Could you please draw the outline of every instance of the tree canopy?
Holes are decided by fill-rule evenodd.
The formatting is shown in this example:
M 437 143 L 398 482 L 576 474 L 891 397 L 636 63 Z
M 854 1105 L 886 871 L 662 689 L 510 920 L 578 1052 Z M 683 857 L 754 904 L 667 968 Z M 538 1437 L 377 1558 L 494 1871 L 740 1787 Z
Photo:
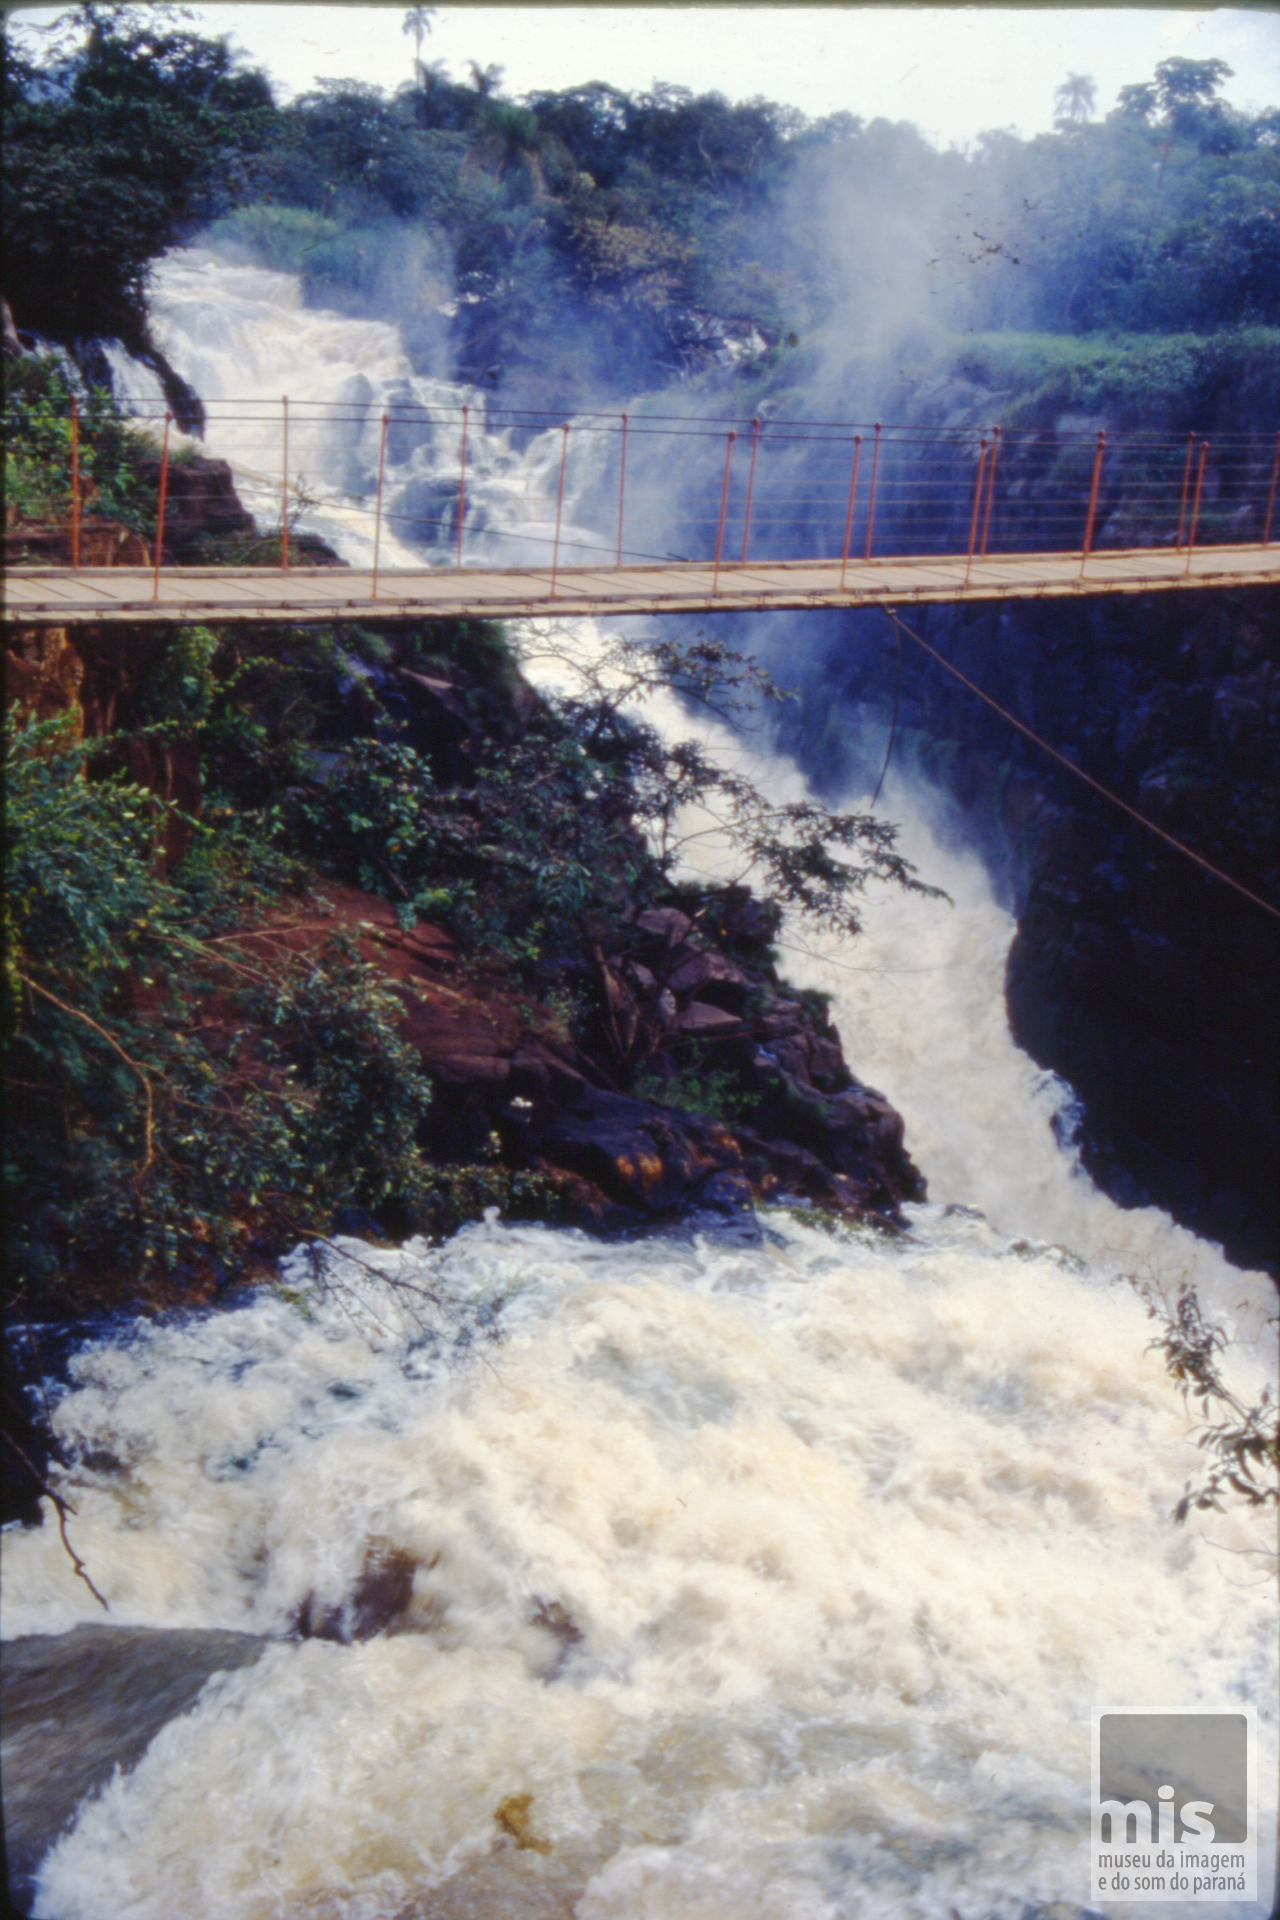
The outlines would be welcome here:
M 831 330 L 861 342 L 923 324 L 944 329 L 1175 332 L 1280 322 L 1280 115 L 1242 115 L 1222 101 L 1223 61 L 1168 58 L 1099 120 L 1092 77 L 1070 72 L 1056 91 L 1057 130 L 1031 139 L 991 133 L 966 150 L 936 150 L 912 125 L 840 114 L 817 121 L 761 98 L 742 102 L 663 83 L 633 94 L 599 80 L 513 99 L 493 66 L 457 78 L 422 55 L 432 9 L 411 8 L 403 23 L 414 44 L 413 77 L 394 93 L 353 82 L 327 82 L 285 106 L 217 40 L 197 35 L 175 11 L 86 0 L 43 37 L 12 33 L 6 72 L 5 287 L 20 324 L 62 338 L 138 330 L 148 261 L 211 221 L 234 215 L 228 234 L 274 264 L 301 269 L 313 301 L 399 318 L 408 340 L 441 341 L 440 313 L 451 310 L 450 370 L 470 379 L 581 396 L 631 393 L 705 366 L 713 349 L 776 357 Z
M 39 58 L 18 35 L 7 35 L 4 83 L 4 281 L 24 325 L 63 338 L 99 332 L 137 335 L 146 268 L 155 256 L 234 202 L 244 178 L 241 164 L 275 110 L 265 76 L 239 67 L 225 40 L 211 40 L 184 27 L 177 9 L 101 5 L 91 0 L 54 24 Z

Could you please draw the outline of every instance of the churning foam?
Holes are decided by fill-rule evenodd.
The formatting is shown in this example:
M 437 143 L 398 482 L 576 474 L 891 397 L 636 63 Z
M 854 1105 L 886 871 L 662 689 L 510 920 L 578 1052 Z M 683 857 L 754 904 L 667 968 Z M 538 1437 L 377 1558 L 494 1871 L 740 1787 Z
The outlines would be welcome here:
M 1254 1702 L 1263 1726 L 1265 1795 L 1275 1754 L 1274 1555 L 1266 1529 L 1245 1510 L 1169 1518 L 1202 1461 L 1125 1270 L 1174 1292 L 1188 1279 L 1239 1334 L 1232 1382 L 1252 1398 L 1266 1373 L 1267 1288 L 1152 1211 L 1121 1213 L 1073 1169 L 1048 1127 L 1061 1092 L 1011 1046 L 1003 1013 L 1002 970 L 1012 928 L 975 864 L 943 853 L 920 825 L 903 849 L 957 906 L 877 892 L 859 942 L 815 953 L 791 931 L 788 971 L 832 991 L 850 1064 L 900 1106 L 936 1202 L 967 1202 L 991 1219 L 914 1207 L 907 1239 L 816 1230 L 780 1213 L 759 1250 L 659 1241 L 607 1247 L 571 1233 L 481 1223 L 438 1251 L 375 1252 L 342 1242 L 318 1269 L 296 1255 L 285 1294 L 102 1342 L 79 1355 L 57 1422 L 73 1454 L 74 1541 L 120 1623 L 237 1628 L 275 1638 L 258 1665 L 220 1678 L 89 1806 L 44 1863 L 37 1912 L 50 1920 L 411 1920 L 991 1920 L 1086 1897 L 1090 1707 Z M 165 349 L 205 395 L 292 392 L 376 410 L 408 373 L 393 329 L 302 312 L 290 280 L 183 254 L 161 276 Z M 49 1525 L 5 1537 L 4 1632 L 59 1631 L 101 1615 Z M 472 453 L 493 486 L 543 524 L 551 442 L 517 459 L 481 433 Z M 352 1624 L 369 1568 L 399 1568 L 395 1616 L 362 1642 L 293 1638 L 302 1623 Z M 360 557 L 333 466 L 321 529 Z M 402 479 L 449 468 L 443 440 L 415 449 Z M 369 421 L 338 451 L 368 487 Z M 798 777 L 771 764 L 756 768 L 779 794 L 799 796 Z M 689 843 L 703 869 L 728 856 L 713 834 Z M 909 796 L 890 793 L 884 812 L 909 819 Z
M 510 432 L 486 430 L 487 395 L 473 386 L 414 373 L 397 325 L 304 306 L 299 276 L 229 261 L 199 247 L 171 251 L 153 269 L 148 302 L 153 334 L 172 365 L 200 395 L 207 413 L 203 448 L 232 464 L 240 498 L 262 525 L 278 527 L 284 509 L 295 528 L 320 535 L 352 566 L 370 567 L 377 542 L 380 565 L 389 569 L 456 563 L 456 504 L 465 500 L 465 559 L 550 567 L 556 543 L 556 504 L 562 446 L 559 431 L 542 433 L 517 447 Z M 121 401 L 154 415 L 160 390 L 155 374 L 116 349 L 110 358 Z M 584 427 L 575 435 L 566 496 L 571 500 L 588 487 L 607 449 L 607 438 Z M 564 513 L 558 536 L 562 560 L 594 558 L 603 552 L 601 537 L 574 523 Z M 434 525 L 434 552 L 414 544 L 417 528 Z M 380 530 L 374 531 L 380 473 L 384 481 Z M 462 407 L 471 415 L 464 448 Z M 383 414 L 394 423 L 384 443 Z
M 344 1242 L 317 1279 L 300 1255 L 285 1270 L 293 1291 L 181 1326 L 149 1327 L 81 1354 L 57 1419 L 63 1439 L 97 1465 L 75 1474 L 76 1542 L 119 1622 L 229 1627 L 286 1637 L 302 1616 L 339 1618 L 368 1567 L 393 1558 L 413 1571 L 398 1617 L 363 1644 L 281 1640 L 256 1667 L 221 1678 L 82 1814 L 45 1862 L 37 1912 L 51 1920 L 116 1920 L 201 1912 L 213 1920 L 521 1913 L 725 1920 L 1020 1914 L 1024 1903 L 1083 1900 L 1091 1704 L 1274 1698 L 1274 1616 L 1264 1530 L 1242 1511 L 1171 1525 L 1170 1510 L 1200 1461 L 1133 1290 L 1082 1272 L 1062 1253 L 1004 1241 L 984 1222 L 923 1207 L 904 1241 L 814 1230 L 781 1213 L 761 1250 L 651 1242 L 607 1248 L 573 1233 L 481 1223 L 438 1252 L 373 1253 Z M 5 1631 L 13 1634 L 100 1617 L 49 1526 L 6 1539 Z

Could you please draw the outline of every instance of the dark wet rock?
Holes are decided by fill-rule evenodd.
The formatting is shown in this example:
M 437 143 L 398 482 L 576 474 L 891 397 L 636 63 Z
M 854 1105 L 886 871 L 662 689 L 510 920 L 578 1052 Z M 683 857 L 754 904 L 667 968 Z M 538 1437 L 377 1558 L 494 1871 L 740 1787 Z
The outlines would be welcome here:
M 231 1632 L 82 1625 L 63 1635 L 27 1637 L 5 1641 L 0 1650 L 4 1827 L 11 1897 L 20 1912 L 29 1913 L 36 1869 L 51 1845 L 72 1824 L 78 1806 L 120 1770 L 132 1769 L 163 1725 L 189 1710 L 212 1675 L 256 1662 L 268 1642 L 260 1637 Z
M 195 564 L 207 557 L 210 540 L 258 541 L 257 525 L 238 498 L 229 464 L 224 460 L 198 455 L 168 461 L 164 537 L 166 563 Z M 158 492 L 161 462 L 158 457 L 139 462 L 139 475 Z
M 351 1593 L 337 1605 L 323 1608 L 312 1593 L 306 1596 L 298 1610 L 295 1627 L 300 1639 L 325 1639 L 347 1644 L 368 1639 L 378 1633 L 394 1629 L 404 1620 L 411 1604 L 417 1563 L 409 1552 L 385 1542 L 370 1542 L 360 1574 Z
M 752 1196 L 738 1143 L 722 1123 L 593 1087 L 582 1081 L 573 1096 L 535 1110 L 523 1142 L 534 1164 L 570 1173 L 600 1196 L 596 1224 L 614 1230 L 661 1224 L 679 1219 L 692 1210 L 727 1217 L 750 1211 Z
M 671 995 L 665 1045 L 645 1056 L 645 1098 L 618 1089 L 617 1062 L 558 1033 L 547 1010 L 512 991 L 505 979 L 465 965 L 449 936 L 421 921 L 406 932 L 387 903 L 353 888 L 329 884 L 324 892 L 327 916 L 299 926 L 294 915 L 245 938 L 299 953 L 346 927 L 364 958 L 385 973 L 401 998 L 403 1030 L 435 1090 L 421 1133 L 423 1145 L 443 1162 L 482 1158 L 496 1137 L 507 1165 L 544 1175 L 570 1221 L 601 1232 L 633 1232 L 692 1222 L 699 1231 L 744 1233 L 753 1197 L 768 1198 L 784 1190 L 847 1214 L 892 1215 L 904 1199 L 923 1197 L 924 1183 L 903 1149 L 901 1118 L 880 1095 L 854 1084 L 831 1026 L 816 1027 L 799 1001 L 771 1000 L 763 982 L 743 980 L 764 1011 L 747 1021 L 695 998 L 679 1011 Z M 743 1118 L 700 1113 L 691 1085 L 705 1069 L 736 1076 Z M 623 957 L 605 976 L 639 1022 L 637 972 L 655 988 L 654 974 Z M 349 1622 L 311 1620 L 304 1631 L 350 1632 Z M 711 1050 L 720 1068 L 682 1057 L 690 1045 Z M 672 1077 L 672 1104 L 662 1103 L 663 1066 Z M 775 1036 L 763 1050 L 755 1034 L 764 1025 Z M 666 939 L 672 921 L 641 936 Z M 713 964 L 704 984 L 716 985 L 721 970 Z M 647 1004 L 655 1019 L 663 994 Z M 683 940 L 675 956 L 688 964 Z
M 745 1011 L 751 992 L 751 982 L 741 968 L 725 955 L 716 951 L 677 949 L 677 962 L 667 974 L 664 983 L 667 989 L 675 995 L 693 995 L 703 1004 L 716 1007 L 729 1015 L 740 1015 Z
M 682 1033 L 720 1038 L 739 1035 L 743 1030 L 743 1023 L 737 1016 L 705 1001 L 696 1001 L 675 1016 L 674 1026 Z
M 1280 922 L 1073 777 L 915 647 L 904 646 L 899 686 L 897 648 L 870 614 L 833 620 L 830 641 L 784 720 L 783 741 L 810 773 L 847 789 L 876 782 L 884 763 L 884 723 L 899 702 L 895 766 L 920 773 L 937 796 L 940 838 L 982 854 L 1001 900 L 1019 917 L 1005 984 L 1016 1042 L 1068 1083 L 1080 1100 L 1073 1131 L 1087 1171 L 1122 1205 L 1158 1205 L 1245 1265 L 1275 1267 L 1280 1241 L 1280 1111 Z M 1280 591 L 1262 588 L 1022 604 L 997 613 L 960 606 L 918 610 L 909 623 L 924 639 L 1076 766 L 1210 866 L 1275 906 L 1280 896 Z
M 637 916 L 634 924 L 638 931 L 651 935 L 662 942 L 669 950 L 681 945 L 692 931 L 693 923 L 690 917 L 675 907 L 663 907 L 644 911 Z

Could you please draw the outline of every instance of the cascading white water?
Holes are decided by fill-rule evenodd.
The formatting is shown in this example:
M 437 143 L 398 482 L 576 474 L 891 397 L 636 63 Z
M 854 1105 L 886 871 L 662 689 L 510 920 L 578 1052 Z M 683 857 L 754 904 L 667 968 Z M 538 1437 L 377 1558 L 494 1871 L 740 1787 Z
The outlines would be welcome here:
M 760 1249 L 658 1241 L 606 1247 L 576 1234 L 482 1223 L 437 1252 L 374 1253 L 347 1242 L 316 1272 L 301 1255 L 286 1265 L 287 1290 L 182 1326 L 142 1327 L 80 1355 L 58 1422 L 86 1463 L 74 1475 L 75 1541 L 120 1623 L 234 1627 L 279 1637 L 259 1664 L 218 1681 L 82 1814 L 44 1864 L 37 1912 L 52 1920 L 268 1920 L 498 1920 L 991 1920 L 1090 1904 L 1085 1872 L 1091 1706 L 1258 1706 L 1266 1799 L 1276 1754 L 1273 1559 L 1268 1529 L 1242 1508 L 1171 1524 L 1171 1508 L 1203 1465 L 1126 1271 L 1176 1290 L 1187 1278 L 1234 1324 L 1233 1380 L 1251 1398 L 1265 1377 L 1271 1290 L 1153 1212 L 1121 1213 L 1074 1171 L 1047 1125 L 1056 1092 L 1009 1043 L 1000 987 L 1011 927 L 975 866 L 941 852 L 919 826 L 905 848 L 956 906 L 885 895 L 870 902 L 864 939 L 827 955 L 790 954 L 794 971 L 831 988 L 850 1063 L 900 1105 L 933 1194 L 900 1242 L 770 1214 Z M 207 259 L 173 269 L 199 274 L 210 335 L 222 285 L 239 336 L 223 382 L 290 328 L 298 381 L 405 378 L 392 330 L 347 321 L 349 362 L 300 363 L 312 316 L 265 304 L 258 324 L 236 306 L 246 282 Z M 60 1630 L 100 1615 L 49 1526 L 5 1538 L 5 1634 Z M 357 1644 L 291 1638 L 302 1621 L 352 1625 L 362 1579 L 376 1566 L 401 1568 L 405 1587 L 388 1627 Z M 199 389 L 202 376 L 170 301 L 165 351 Z M 482 444 L 475 457 L 511 478 L 521 458 Z M 1114 1912 L 1174 1916 L 1155 1902 Z
M 394 414 L 387 440 L 379 555 L 384 567 L 422 566 L 424 558 L 454 559 L 459 496 L 465 499 L 464 556 L 508 565 L 551 566 L 561 435 L 540 433 L 521 451 L 510 434 L 485 431 L 486 397 L 475 388 L 413 373 L 396 327 L 303 307 L 298 276 L 232 263 L 197 247 L 169 255 L 156 265 L 151 294 L 152 327 L 158 345 L 206 403 L 206 446 L 232 463 L 243 502 L 263 523 L 279 525 L 282 507 L 299 529 L 318 534 L 352 565 L 368 567 L 373 557 L 383 412 Z M 153 373 L 117 350 L 111 358 L 118 393 L 124 402 L 156 402 L 160 386 Z M 573 437 L 571 493 L 577 494 L 603 449 L 589 429 Z M 600 540 L 564 517 L 560 537 L 563 559 L 598 552 Z M 470 413 L 464 479 L 462 407 Z M 290 402 L 286 488 L 284 400 Z

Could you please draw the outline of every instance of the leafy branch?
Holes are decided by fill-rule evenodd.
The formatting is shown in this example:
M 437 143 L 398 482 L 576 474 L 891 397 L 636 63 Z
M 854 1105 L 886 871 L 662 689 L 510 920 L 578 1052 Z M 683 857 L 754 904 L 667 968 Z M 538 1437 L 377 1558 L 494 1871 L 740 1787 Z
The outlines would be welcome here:
M 108 1031 L 82 1009 L 69 1005 L 41 986 L 28 975 L 19 970 L 17 977 L 27 990 L 43 998 L 64 1014 L 83 1023 L 99 1036 L 136 1076 L 143 1089 L 145 1104 L 144 1135 L 144 1155 L 135 1177 L 141 1180 L 154 1160 L 154 1093 L 150 1079 L 139 1063 L 131 1057 Z
M 1177 1381 L 1188 1409 L 1194 1400 L 1206 1417 L 1196 1442 L 1211 1463 L 1202 1486 L 1188 1484 L 1174 1511 L 1174 1520 L 1183 1524 L 1192 1510 L 1223 1511 L 1222 1499 L 1229 1493 L 1253 1508 L 1280 1502 L 1280 1432 L 1276 1402 L 1268 1384 L 1251 1407 L 1242 1402 L 1223 1381 L 1217 1360 L 1229 1343 L 1220 1325 L 1206 1319 L 1194 1289 L 1183 1289 L 1173 1307 L 1143 1286 L 1149 1317 L 1163 1320 L 1163 1330 L 1148 1346 L 1163 1353 L 1168 1373 Z
M 551 659 L 574 675 L 577 690 L 552 696 L 552 705 L 583 750 L 625 779 L 629 792 L 629 822 L 644 831 L 661 870 L 671 874 L 683 850 L 709 833 L 723 834 L 739 864 L 738 882 L 749 877 L 781 903 L 834 932 L 857 934 L 861 923 L 853 901 L 875 879 L 933 898 L 948 896 L 917 878 L 914 867 L 896 849 L 897 827 L 868 814 L 834 813 L 817 800 L 777 802 L 758 783 L 725 766 L 698 740 L 669 741 L 644 716 L 644 703 L 660 692 L 671 693 L 737 731 L 750 729 L 762 704 L 789 699 L 755 661 L 700 633 L 690 641 L 663 639 L 651 644 L 615 634 L 598 650 L 585 649 L 562 630 L 525 652 L 526 661 Z M 710 829 L 688 825 L 688 811 L 698 809 L 715 823 Z

